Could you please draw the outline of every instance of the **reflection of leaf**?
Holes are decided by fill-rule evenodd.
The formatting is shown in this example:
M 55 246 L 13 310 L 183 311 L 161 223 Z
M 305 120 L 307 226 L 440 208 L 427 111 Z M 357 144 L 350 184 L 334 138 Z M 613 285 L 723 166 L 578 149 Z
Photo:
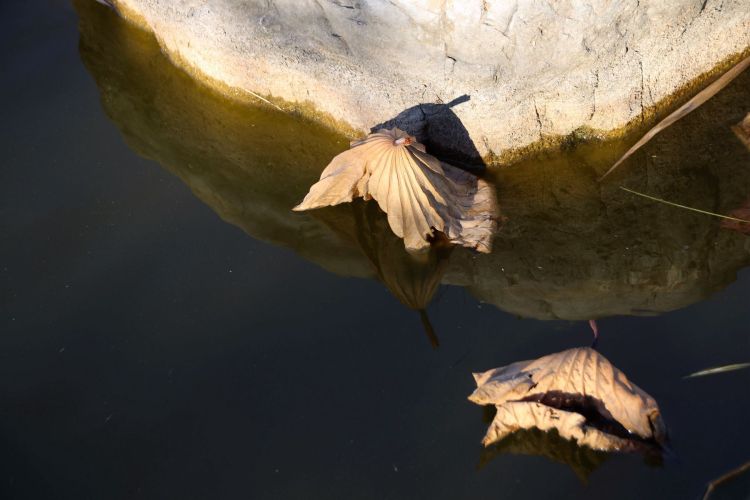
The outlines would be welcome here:
M 390 130 L 381 130 L 353 143 L 351 149 L 336 156 L 322 173 L 319 182 L 312 186 L 304 200 L 293 210 L 306 210 L 348 202 L 357 197 L 376 200 L 381 209 L 388 214 L 388 222 L 394 233 L 402 239 L 408 250 L 424 251 L 436 236 L 435 231 L 442 233 L 453 243 L 469 247 L 485 253 L 489 252 L 495 224 L 492 210 L 494 195 L 493 189 L 473 175 L 445 164 L 426 153 L 424 146 L 416 142 L 414 138 L 397 128 Z
M 449 259 L 451 248 L 438 246 L 431 248 L 429 252 L 417 255 L 406 252 L 403 246 L 386 225 L 383 214 L 370 204 L 364 204 L 356 217 L 357 225 L 357 239 L 364 253 L 375 267 L 379 278 L 401 303 L 412 309 L 421 310 L 427 307 L 439 287 Z
M 372 265 L 378 278 L 395 297 L 404 305 L 419 312 L 425 330 L 434 347 L 439 343 L 425 311 L 439 287 L 448 264 L 453 247 L 449 245 L 434 245 L 426 252 L 417 254 L 407 252 L 402 241 L 390 229 L 385 215 L 376 205 L 357 201 L 345 207 L 331 207 L 315 211 L 314 216 L 325 223 L 344 240 L 354 242 Z
M 497 406 L 497 413 L 483 441 L 486 446 L 501 440 L 519 429 L 557 430 L 561 436 L 597 450 L 638 450 L 653 444 L 662 444 L 666 438 L 666 432 L 655 400 L 628 380 L 626 376 L 600 354 L 589 348 L 576 348 L 542 357 L 536 360 L 517 362 L 510 365 L 474 375 L 478 387 L 469 399 L 477 404 Z
M 439 344 L 438 338 L 427 315 L 426 310 L 440 286 L 444 274 L 448 265 L 452 247 L 447 245 L 435 245 L 426 252 L 418 254 L 408 253 L 401 242 L 388 227 L 384 215 L 372 204 L 355 204 L 357 228 L 357 240 L 364 253 L 373 264 L 376 270 L 378 278 L 399 301 L 411 309 L 419 311 L 421 323 L 432 346 L 436 348 Z
M 371 264 L 378 278 L 400 302 L 412 309 L 419 310 L 426 308 L 439 287 L 453 247 L 436 245 L 427 252 L 416 254 L 407 252 L 401 240 L 390 230 L 385 215 L 374 204 L 355 202 L 347 207 L 326 208 L 315 212 L 315 217 L 325 223 L 345 241 L 350 241 L 356 245 Z
M 557 430 L 546 432 L 536 429 L 516 431 L 499 442 L 484 449 L 481 453 L 479 467 L 484 467 L 498 455 L 507 454 L 541 456 L 556 462 L 568 465 L 580 480 L 585 482 L 590 474 L 606 460 L 609 455 L 605 452 L 594 450 L 588 447 L 578 445 L 572 441 L 561 437 Z
M 615 163 L 605 174 L 600 177 L 600 181 L 607 176 L 636 151 L 651 140 L 656 135 L 699 107 L 725 87 L 740 74 L 750 66 L 750 57 L 747 57 L 731 68 L 720 77 L 692 98 L 682 106 L 665 118 L 652 128 Z

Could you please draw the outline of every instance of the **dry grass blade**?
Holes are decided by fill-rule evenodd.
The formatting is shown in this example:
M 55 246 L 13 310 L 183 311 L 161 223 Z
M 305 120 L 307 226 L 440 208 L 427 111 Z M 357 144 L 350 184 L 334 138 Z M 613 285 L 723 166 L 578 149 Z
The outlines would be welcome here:
M 655 136 L 663 130 L 667 128 L 703 104 L 725 87 L 740 74 L 750 66 L 750 56 L 741 61 L 675 111 L 668 116 L 651 129 L 634 145 L 602 176 L 598 179 L 601 181 L 605 178 L 636 151 L 651 140 Z
M 647 199 L 665 204 L 679 208 L 685 209 L 699 213 L 737 222 L 750 224 L 750 220 L 746 220 L 712 212 L 707 211 L 675 203 L 629 189 L 623 186 L 620 186 L 621 189 L 632 194 L 643 197 Z
M 750 367 L 750 363 L 739 363 L 716 367 L 702 370 L 695 372 L 683 377 L 685 379 L 717 374 L 729 372 L 744 369 Z
M 736 468 L 713 480 L 709 483 L 707 487 L 704 495 L 702 500 L 707 500 L 718 486 L 735 478 L 747 471 L 750 470 L 750 460 L 742 465 Z
M 271 106 L 282 112 L 286 112 L 283 109 L 269 100 L 254 92 L 247 90 L 246 92 L 254 97 Z

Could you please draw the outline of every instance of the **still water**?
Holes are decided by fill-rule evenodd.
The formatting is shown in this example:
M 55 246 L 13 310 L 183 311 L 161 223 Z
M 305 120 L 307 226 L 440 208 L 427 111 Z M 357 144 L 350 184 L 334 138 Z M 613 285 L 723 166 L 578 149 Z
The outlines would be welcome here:
M 11 1 L 0 4 L 2 24 L 3 167 L 0 171 L 0 497 L 5 498 L 492 498 L 699 499 L 707 482 L 750 459 L 750 369 L 685 380 L 684 376 L 704 368 L 750 361 L 750 236 L 722 229 L 716 219 L 641 199 L 619 189 L 619 185 L 722 214 L 738 207 L 750 196 L 750 153 L 729 129 L 750 110 L 750 72 L 740 77 L 709 103 L 656 138 L 602 185 L 595 180 L 636 138 L 610 144 L 570 142 L 561 153 L 539 156 L 490 174 L 506 221 L 489 256 L 458 249 L 411 263 L 375 207 L 360 203 L 303 214 L 291 212 L 329 160 L 347 147 L 348 140 L 301 118 L 220 98 L 172 67 L 153 40 L 92 0 Z M 591 343 L 588 319 L 599 320 L 599 351 L 658 401 L 670 435 L 672 452 L 659 463 L 636 454 L 600 454 L 530 432 L 499 448 L 481 449 L 489 412 L 465 399 L 475 387 L 471 373 Z M 749 498 L 748 475 L 725 485 L 713 498 Z M 440 343 L 435 349 L 424 332 L 431 328 Z

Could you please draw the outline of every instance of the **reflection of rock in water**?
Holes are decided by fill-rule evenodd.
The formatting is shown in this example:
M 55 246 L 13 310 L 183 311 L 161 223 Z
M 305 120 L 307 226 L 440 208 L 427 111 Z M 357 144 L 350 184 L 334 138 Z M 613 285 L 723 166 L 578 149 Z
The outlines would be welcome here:
M 316 124 L 265 108 L 244 106 L 216 96 L 169 63 L 152 37 L 120 19 L 110 10 L 87 0 L 74 2 L 80 18 L 80 52 L 84 63 L 96 80 L 105 112 L 120 129 L 129 146 L 141 155 L 154 160 L 183 180 L 197 196 L 225 220 L 240 227 L 253 237 L 292 248 L 303 256 L 336 273 L 359 276 L 370 276 L 367 264 L 356 249 L 342 242 L 324 225 L 312 218 L 291 213 L 290 209 L 318 176 L 322 167 L 335 155 L 348 146 L 348 140 Z
M 290 210 L 332 157 L 348 145 L 348 141 L 313 124 L 273 111 L 230 103 L 203 89 L 167 62 L 150 36 L 120 22 L 111 12 L 85 1 L 75 3 L 81 18 L 81 56 L 102 90 L 102 105 L 135 151 L 159 162 L 189 185 L 195 194 L 227 221 L 240 227 L 254 237 L 289 247 L 329 270 L 348 275 L 376 277 L 405 305 L 419 312 L 428 334 L 436 344 L 436 338 L 424 311 L 440 285 L 451 249 L 436 248 L 418 257 L 412 257 L 404 249 L 403 242 L 391 232 L 384 215 L 374 203 L 357 202 L 350 206 L 325 209 L 309 214 L 294 214 Z
M 477 297 L 511 313 L 533 318 L 582 320 L 616 314 L 651 314 L 677 309 L 703 299 L 735 279 L 736 271 L 750 263 L 749 241 L 721 230 L 718 219 L 643 200 L 618 190 L 620 185 L 687 205 L 725 214 L 743 203 L 750 192 L 750 155 L 727 126 L 741 120 L 750 98 L 750 72 L 745 72 L 717 96 L 648 143 L 601 185 L 595 180 L 629 145 L 573 145 L 562 155 L 550 155 L 528 160 L 495 173 L 498 197 L 508 222 L 494 240 L 492 255 L 475 257 L 458 250 L 453 257 L 446 282 L 467 287 Z
M 619 168 L 603 185 L 595 181 L 628 147 L 629 143 L 572 145 L 561 154 L 538 157 L 494 173 L 506 225 L 495 239 L 492 255 L 479 255 L 460 249 L 454 251 L 443 281 L 468 288 L 476 297 L 515 314 L 537 318 L 589 319 L 614 314 L 656 313 L 680 308 L 702 299 L 732 281 L 737 270 L 750 262 L 750 240 L 743 235 L 719 230 L 718 220 L 641 200 L 617 189 L 621 185 L 667 199 L 724 214 L 741 205 L 750 192 L 750 155 L 728 127 L 742 120 L 750 97 L 750 73 L 745 73 L 709 102 L 661 134 Z M 347 148 L 347 140 L 311 123 L 271 110 L 227 102 L 204 89 L 169 64 L 150 35 L 138 31 L 95 2 L 75 1 L 81 20 L 81 56 L 100 88 L 103 106 L 133 149 L 163 165 L 190 186 L 194 193 L 224 219 L 257 238 L 288 247 L 329 270 L 353 276 L 377 276 L 370 259 L 355 240 L 347 239 L 311 215 L 290 212 L 332 157 Z
M 562 438 L 556 431 L 544 432 L 534 429 L 532 430 L 519 430 L 498 443 L 487 448 L 483 448 L 480 454 L 479 467 L 484 467 L 496 457 L 506 454 L 540 456 L 569 466 L 580 480 L 585 482 L 591 473 L 603 463 L 608 457 L 608 453 L 594 450 L 590 448 L 578 446 L 575 442 Z

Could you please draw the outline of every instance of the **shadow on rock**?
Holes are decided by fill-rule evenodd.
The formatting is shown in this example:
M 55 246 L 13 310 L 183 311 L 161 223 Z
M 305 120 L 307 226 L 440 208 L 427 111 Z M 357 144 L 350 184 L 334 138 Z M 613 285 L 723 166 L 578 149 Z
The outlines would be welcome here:
M 430 153 L 441 160 L 477 174 L 483 172 L 486 166 L 463 124 L 451 108 L 469 101 L 470 95 L 463 95 L 447 103 L 423 103 L 404 110 L 395 117 L 373 127 L 370 131 L 375 132 L 380 129 L 388 129 L 397 127 L 415 137 L 421 143 L 425 145 Z

